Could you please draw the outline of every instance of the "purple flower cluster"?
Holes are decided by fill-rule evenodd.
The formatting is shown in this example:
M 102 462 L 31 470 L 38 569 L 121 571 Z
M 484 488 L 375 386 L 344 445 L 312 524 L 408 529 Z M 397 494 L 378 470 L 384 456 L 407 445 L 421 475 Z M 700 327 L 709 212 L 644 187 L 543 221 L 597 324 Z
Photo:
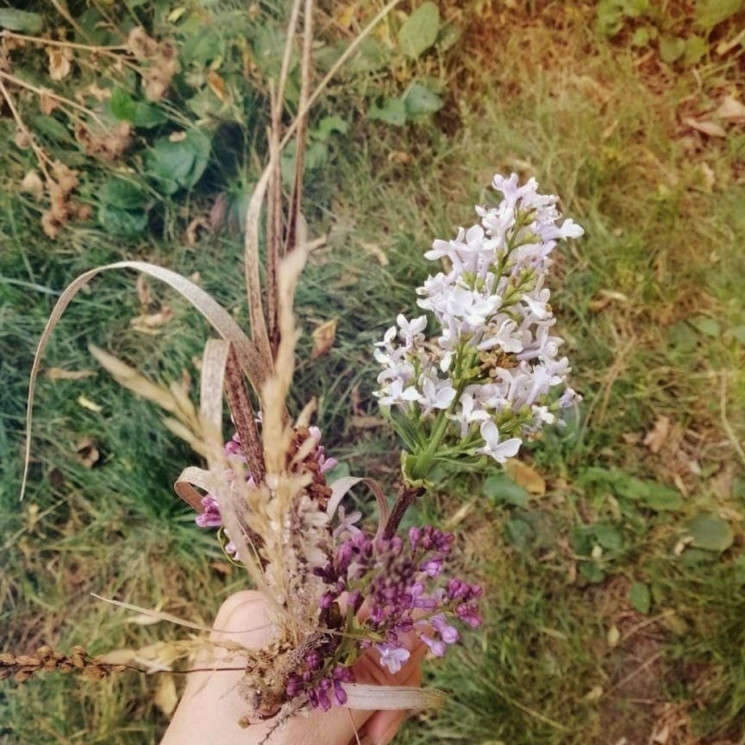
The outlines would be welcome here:
M 286 695 L 290 700 L 302 694 L 306 697 L 308 703 L 311 707 L 325 711 L 329 710 L 333 705 L 344 706 L 347 702 L 347 695 L 342 685 L 345 682 L 354 682 L 354 676 L 350 668 L 340 665 L 334 665 L 330 672 L 319 678 L 319 673 L 323 665 L 323 658 L 319 652 L 314 651 L 305 656 L 305 669 L 302 673 L 294 674 L 289 677 L 286 689 Z
M 333 561 L 317 572 L 330 587 L 321 600 L 321 608 L 330 609 L 346 592 L 346 604 L 356 614 L 361 610 L 360 631 L 369 638 L 359 643 L 362 648 L 374 647 L 380 656 L 380 664 L 392 673 L 398 672 L 411 655 L 403 642 L 403 635 L 412 632 L 437 656 L 444 656 L 448 646 L 460 640 L 459 630 L 448 621 L 456 619 L 471 627 L 477 627 L 481 622 L 476 602 L 483 589 L 455 577 L 445 582 L 442 575 L 455 536 L 430 526 L 410 528 L 408 544 L 397 535 L 390 539 L 374 538 L 360 531 L 338 546 Z

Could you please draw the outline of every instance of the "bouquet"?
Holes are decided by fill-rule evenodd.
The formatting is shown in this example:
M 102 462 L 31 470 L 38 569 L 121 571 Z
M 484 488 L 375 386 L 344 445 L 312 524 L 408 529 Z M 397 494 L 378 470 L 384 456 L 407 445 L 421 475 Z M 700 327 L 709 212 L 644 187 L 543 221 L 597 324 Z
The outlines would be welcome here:
M 355 682 L 353 665 L 362 654 L 371 655 L 380 667 L 395 674 L 411 655 L 402 637 L 413 634 L 438 658 L 481 622 L 482 587 L 456 574 L 455 536 L 432 525 L 414 525 L 402 533 L 401 520 L 412 505 L 438 487 L 431 479 L 437 465 L 484 470 L 502 465 L 579 398 L 566 382 L 571 368 L 556 330 L 546 281 L 557 242 L 582 235 L 582 228 L 559 213 L 556 196 L 540 194 L 534 178 L 521 185 L 517 175 L 494 177 L 495 203 L 476 207 L 477 223 L 448 240 L 435 240 L 425 257 L 433 263 L 433 272 L 411 298 L 421 315 L 400 315 L 371 352 L 380 365 L 376 396 L 382 412 L 402 443 L 400 485 L 390 502 L 382 486 L 369 477 L 341 478 L 329 484 L 326 475 L 336 462 L 324 449 L 321 432 L 311 424 L 312 405 L 293 415 L 288 409 L 298 335 L 292 300 L 308 251 L 307 227 L 301 213 L 303 146 L 308 110 L 316 96 L 309 89 L 310 16 L 305 17 L 303 75 L 299 117 L 281 133 L 281 104 L 286 68 L 274 99 L 268 164 L 256 186 L 246 214 L 245 272 L 250 314 L 250 335 L 200 287 L 167 268 L 129 260 L 81 274 L 60 297 L 41 339 L 30 378 L 27 448 L 28 464 L 34 386 L 43 352 L 54 326 L 78 290 L 100 271 L 117 268 L 134 269 L 167 283 L 188 298 L 220 335 L 206 343 L 201 369 L 200 406 L 185 417 L 191 442 L 207 467 L 187 466 L 176 481 L 175 491 L 197 511 L 195 529 L 215 529 L 228 558 L 245 569 L 248 583 L 264 594 L 275 632 L 263 650 L 231 650 L 242 658 L 243 680 L 240 688 L 249 722 L 275 717 L 278 725 L 302 710 L 347 706 L 353 708 L 421 708 L 441 705 L 442 693 L 425 689 L 381 688 Z M 0 677 L 26 678 L 40 670 L 81 670 L 96 678 L 128 668 L 89 657 L 82 648 L 68 656 L 45 648 L 33 656 L 0 655 Z M 343 499 L 356 484 L 368 487 L 378 503 L 378 524 L 361 523 L 361 513 L 347 511 Z M 94 348 L 96 357 L 120 382 L 147 396 L 147 382 L 121 362 Z M 279 153 L 293 133 L 297 138 L 296 177 L 288 200 L 283 197 Z M 266 201 L 265 282 L 261 281 L 259 242 L 262 209 Z M 222 434 L 224 395 L 228 402 L 234 431 L 226 441 Z M 203 640 L 179 646 L 182 657 L 206 645 Z

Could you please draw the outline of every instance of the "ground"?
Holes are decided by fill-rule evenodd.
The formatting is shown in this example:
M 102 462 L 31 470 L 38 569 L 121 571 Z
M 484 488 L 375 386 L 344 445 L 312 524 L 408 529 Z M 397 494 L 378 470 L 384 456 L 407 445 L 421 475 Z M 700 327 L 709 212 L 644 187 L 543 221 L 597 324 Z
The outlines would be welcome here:
M 459 529 L 463 570 L 485 583 L 487 624 L 444 659 L 427 663 L 429 683 L 449 692 L 445 711 L 413 717 L 400 742 L 736 745 L 745 730 L 743 475 L 745 309 L 743 295 L 745 220 L 742 10 L 723 2 L 488 3 L 440 3 L 442 19 L 462 33 L 416 55 L 400 52 L 400 28 L 414 7 L 404 3 L 377 29 L 375 40 L 324 93 L 313 121 L 316 161 L 309 164 L 306 212 L 316 245 L 296 302 L 304 331 L 293 398 L 298 407 L 316 395 L 327 446 L 351 472 L 395 479 L 398 446 L 377 420 L 371 347 L 399 312 L 415 312 L 414 288 L 429 271 L 422 255 L 431 242 L 473 219 L 473 203 L 487 201 L 492 173 L 515 171 L 561 196 L 561 208 L 587 231 L 559 257 L 551 298 L 584 401 L 572 422 L 529 447 L 511 482 L 496 473 L 451 477 L 421 515 Z M 221 600 L 245 585 L 245 577 L 225 560 L 213 535 L 200 530 L 169 488 L 182 468 L 199 460 L 163 423 L 160 409 L 112 382 L 87 351 L 91 342 L 125 360 L 153 380 L 198 389 L 195 359 L 208 334 L 204 323 L 174 293 L 125 273 L 97 280 L 70 307 L 47 354 L 36 402 L 30 494 L 18 503 L 27 380 L 34 348 L 57 293 L 84 269 L 124 258 L 145 258 L 193 276 L 245 322 L 238 220 L 264 154 L 265 76 L 272 75 L 263 40 L 283 27 L 272 2 L 246 13 L 227 2 L 196 9 L 128 10 L 115 19 L 125 31 L 136 21 L 179 47 L 182 70 L 161 108 L 168 117 L 153 129 L 138 126 L 123 158 L 95 158 L 59 108 L 49 117 L 67 127 L 55 137 L 34 93 L 4 79 L 19 111 L 48 152 L 82 173 L 76 199 L 94 214 L 66 217 L 53 240 L 39 222 L 49 203 L 17 188 L 35 162 L 33 151 L 13 145 L 17 124 L 5 102 L 0 268 L 0 351 L 3 542 L 2 607 L 3 647 L 29 652 L 42 642 L 65 648 L 84 642 L 93 653 L 151 644 L 185 634 L 165 624 L 131 623 L 126 612 L 91 599 L 91 591 L 209 624 Z M 101 683 L 59 676 L 0 686 L 0 743 L 154 743 L 166 724 L 171 678 L 127 675 Z M 199 119 L 211 139 L 202 174 L 168 172 L 154 139 Z M 318 15 L 319 70 L 330 48 L 350 41 L 378 6 L 349 3 Z M 11 73 L 70 94 L 91 81 L 83 52 L 57 84 L 30 46 L 13 52 Z M 312 330 L 338 318 L 333 347 L 311 360 Z M 395 100 L 418 84 L 417 110 L 398 121 Z M 44 33 L 59 37 L 65 21 L 44 8 Z M 123 194 L 108 186 L 112 176 L 137 187 Z M 202 141 L 188 140 L 189 157 L 200 163 Z

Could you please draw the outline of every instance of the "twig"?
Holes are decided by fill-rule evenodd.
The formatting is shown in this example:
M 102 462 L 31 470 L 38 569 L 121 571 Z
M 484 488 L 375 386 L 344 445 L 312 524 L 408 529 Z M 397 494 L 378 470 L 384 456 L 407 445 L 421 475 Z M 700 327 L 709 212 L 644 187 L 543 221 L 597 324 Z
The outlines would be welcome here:
M 0 33 L 0 37 L 13 38 L 44 46 L 53 46 L 89 51 L 96 54 L 105 54 L 117 59 L 121 59 L 120 55 L 113 53 L 117 51 L 128 51 L 128 47 L 124 45 L 100 46 L 90 45 L 26 35 L 5 30 Z
M 11 96 L 1 79 L 0 82 L 0 90 L 5 100 L 20 131 L 28 136 L 30 145 L 37 159 L 38 164 L 47 181 L 53 181 L 46 167 L 47 163 L 52 163 L 49 158 L 36 142 L 33 135 L 23 121 L 18 112 Z
M 46 96 L 56 100 L 62 104 L 78 110 L 92 117 L 99 125 L 105 129 L 106 125 L 96 112 L 70 99 L 56 93 L 50 89 L 40 88 L 29 83 L 20 78 L 4 72 L 0 71 L 0 77 L 15 85 L 24 88 L 41 96 Z
M 413 502 L 427 490 L 423 486 L 416 487 L 404 484 L 399 489 L 395 503 L 384 529 L 383 537 L 389 539 L 394 536 L 404 515 Z

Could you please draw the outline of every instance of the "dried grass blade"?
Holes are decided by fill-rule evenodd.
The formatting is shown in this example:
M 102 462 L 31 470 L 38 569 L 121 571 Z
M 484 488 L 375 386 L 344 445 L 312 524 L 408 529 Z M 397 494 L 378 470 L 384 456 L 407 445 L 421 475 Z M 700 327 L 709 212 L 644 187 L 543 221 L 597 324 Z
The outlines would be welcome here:
M 240 440 L 242 449 L 246 459 L 248 469 L 257 483 L 263 481 L 265 473 L 263 450 L 253 411 L 240 369 L 231 350 L 228 358 L 225 372 L 226 384 L 226 389 L 233 418 Z
M 174 615 L 167 613 L 144 608 L 136 605 L 103 597 L 95 593 L 91 593 L 91 596 L 102 601 L 128 610 L 137 612 L 153 618 L 186 627 L 194 630 L 210 632 L 211 628 L 192 622 L 186 620 Z
M 225 372 L 231 345 L 223 340 L 210 339 L 205 346 L 202 360 L 200 390 L 200 410 L 199 417 L 205 439 L 209 442 L 223 443 L 222 429 L 223 399 L 223 392 L 225 384 Z M 216 467 L 218 463 L 213 463 L 208 460 L 210 468 Z
M 212 491 L 214 484 L 214 477 L 212 473 L 203 469 L 195 467 L 188 467 L 183 470 L 174 484 L 174 489 L 178 496 L 197 511 L 201 513 L 203 509 L 201 502 L 202 496 L 194 487 L 198 487 L 206 492 Z
M 446 695 L 440 690 L 405 686 L 383 686 L 351 683 L 343 685 L 348 698 L 347 703 L 348 708 L 363 710 L 393 710 L 416 709 L 439 709 L 444 707 L 446 700 Z
M 77 277 L 62 293 L 51 313 L 38 344 L 30 376 L 27 406 L 26 437 L 21 494 L 23 500 L 27 483 L 30 460 L 33 405 L 35 389 L 42 357 L 52 333 L 64 311 L 80 289 L 97 274 L 114 269 L 131 269 L 140 271 L 164 282 L 182 294 L 225 339 L 233 343 L 239 363 L 254 388 L 259 394 L 270 369 L 253 344 L 228 312 L 224 309 L 207 293 L 191 281 L 172 271 L 146 262 L 132 261 L 122 261 L 94 268 Z
M 273 164 L 270 162 L 257 183 L 247 209 L 244 245 L 244 268 L 251 324 L 251 336 L 263 365 L 271 371 L 273 358 L 262 304 L 259 250 L 259 232 L 261 211 Z
M 307 103 L 309 98 L 312 72 L 311 50 L 313 38 L 313 0 L 305 0 L 304 17 L 303 51 L 301 66 L 301 86 L 299 104 L 299 113 L 296 120 L 297 133 L 296 140 L 295 174 L 287 221 L 287 236 L 285 246 L 286 253 L 294 249 L 298 226 L 297 222 L 302 200 L 303 177 L 307 127 L 309 110 Z

